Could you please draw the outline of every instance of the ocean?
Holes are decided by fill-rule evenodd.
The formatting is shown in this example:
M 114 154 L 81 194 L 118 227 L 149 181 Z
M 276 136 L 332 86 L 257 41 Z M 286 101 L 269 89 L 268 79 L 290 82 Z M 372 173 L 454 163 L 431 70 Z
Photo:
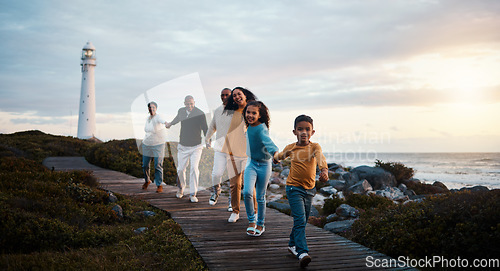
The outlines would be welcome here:
M 362 165 L 374 166 L 376 159 L 386 162 L 399 162 L 415 170 L 414 178 L 420 179 L 423 182 L 431 184 L 435 181 L 439 181 L 443 183 L 450 189 L 457 189 L 479 185 L 485 186 L 491 189 L 500 189 L 500 153 L 376 153 L 325 153 L 328 163 L 336 163 L 345 166 L 356 167 Z

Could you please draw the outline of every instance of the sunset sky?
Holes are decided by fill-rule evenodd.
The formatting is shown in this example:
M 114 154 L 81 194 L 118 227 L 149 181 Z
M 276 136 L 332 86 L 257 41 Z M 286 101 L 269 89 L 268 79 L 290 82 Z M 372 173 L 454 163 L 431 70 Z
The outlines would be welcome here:
M 96 81 L 97 137 L 103 140 L 134 138 L 134 130 L 131 115 L 136 99 L 159 86 L 189 77 L 197 87 L 165 91 L 157 112 L 171 119 L 183 104 L 183 96 L 193 94 L 198 105 L 205 111 L 213 110 L 220 104 L 219 93 L 222 88 L 241 86 L 251 89 L 271 110 L 271 135 L 280 148 L 296 140 L 291 132 L 294 118 L 300 114 L 307 114 L 314 118 L 316 133 L 311 140 L 321 143 L 325 152 L 500 152 L 500 1 L 471 1 L 467 0 L 441 1 L 195 1 L 0 1 L 0 134 L 37 129 L 51 134 L 76 136 L 81 77 L 80 58 L 82 48 L 88 40 L 96 46 L 97 64 L 95 72 Z M 176 138 L 175 129 L 169 133 Z

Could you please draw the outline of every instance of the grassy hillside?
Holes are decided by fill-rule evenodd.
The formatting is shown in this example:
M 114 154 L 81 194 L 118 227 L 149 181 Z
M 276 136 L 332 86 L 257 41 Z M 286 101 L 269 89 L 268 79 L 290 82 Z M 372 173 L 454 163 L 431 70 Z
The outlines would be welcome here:
M 207 268 L 180 228 L 167 213 L 153 207 L 144 202 L 118 195 L 116 204 L 111 202 L 108 193 L 99 188 L 99 185 L 89 172 L 82 171 L 66 172 L 52 172 L 43 167 L 40 162 L 47 156 L 66 155 L 83 155 L 97 144 L 69 137 L 52 136 L 38 131 L 30 131 L 0 136 L 0 270 L 203 270 Z M 112 209 L 117 203 L 123 208 L 124 218 L 118 217 Z M 148 227 L 147 232 L 140 234 L 133 232 L 140 227 Z M 153 211 L 157 215 L 150 217 L 144 216 L 142 211 Z

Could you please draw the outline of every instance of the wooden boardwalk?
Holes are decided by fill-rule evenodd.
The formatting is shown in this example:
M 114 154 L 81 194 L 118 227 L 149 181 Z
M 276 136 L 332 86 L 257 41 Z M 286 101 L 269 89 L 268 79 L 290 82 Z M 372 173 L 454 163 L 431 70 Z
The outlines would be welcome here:
M 46 167 L 53 168 L 58 171 L 75 170 L 91 170 L 104 188 L 113 192 L 133 196 L 148 201 L 151 205 L 169 212 L 174 220 L 179 224 L 210 270 L 300 270 L 298 260 L 287 251 L 288 239 L 293 222 L 291 217 L 267 207 L 266 216 L 266 232 L 260 237 L 252 237 L 245 235 L 248 224 L 243 202 L 239 220 L 235 223 L 227 223 L 230 214 L 227 210 L 227 197 L 221 195 L 218 205 L 212 206 L 208 205 L 209 191 L 198 191 L 199 203 L 191 203 L 186 196 L 181 199 L 175 197 L 176 187 L 165 185 L 163 193 L 155 193 L 155 185 L 150 185 L 149 190 L 142 190 L 143 179 L 133 177 L 120 172 L 104 169 L 90 164 L 82 157 L 49 157 L 43 162 Z M 376 268 L 368 268 L 366 259 L 369 255 L 375 259 L 391 259 L 387 256 L 317 227 L 308 224 L 306 231 L 312 261 L 306 270 L 372 270 Z M 391 270 L 413 270 L 410 268 L 391 268 Z

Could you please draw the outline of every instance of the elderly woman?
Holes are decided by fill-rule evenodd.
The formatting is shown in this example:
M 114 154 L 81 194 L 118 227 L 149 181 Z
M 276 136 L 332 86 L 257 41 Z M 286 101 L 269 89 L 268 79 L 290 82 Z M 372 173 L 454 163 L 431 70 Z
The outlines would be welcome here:
M 157 109 L 157 103 L 151 101 L 148 105 L 149 116 L 147 118 L 145 126 L 145 136 L 142 142 L 143 160 L 142 166 L 144 174 L 145 182 L 142 187 L 142 189 L 146 189 L 151 182 L 150 175 L 150 166 L 151 160 L 154 160 L 154 167 L 155 169 L 154 180 L 157 187 L 156 193 L 160 193 L 164 190 L 161 185 L 163 181 L 163 162 L 165 154 L 166 130 L 167 121 L 156 113 Z

